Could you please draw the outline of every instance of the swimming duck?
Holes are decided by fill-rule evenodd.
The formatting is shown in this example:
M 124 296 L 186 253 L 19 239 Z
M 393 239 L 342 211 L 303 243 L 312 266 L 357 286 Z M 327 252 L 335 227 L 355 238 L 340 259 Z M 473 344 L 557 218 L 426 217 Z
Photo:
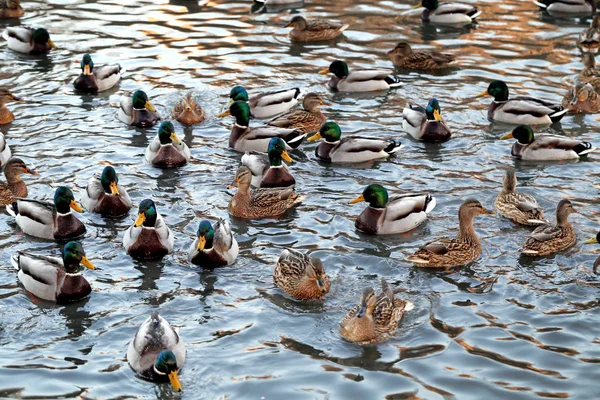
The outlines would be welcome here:
M 296 181 L 282 162 L 282 158 L 289 163 L 293 161 L 285 149 L 286 145 L 282 138 L 275 137 L 270 140 L 267 155 L 260 153 L 246 153 L 242 156 L 241 163 L 251 171 L 252 175 L 252 186 L 260 188 L 278 188 L 294 186 Z
M 600 111 L 600 98 L 594 88 L 590 83 L 579 82 L 569 88 L 563 99 L 562 104 L 570 113 L 596 113 Z M 600 84 L 600 79 L 596 78 L 596 79 Z
M 126 230 L 123 237 L 123 245 L 128 254 L 134 258 L 144 260 L 154 260 L 163 258 L 166 255 L 172 253 L 174 245 L 174 238 L 172 232 L 165 223 L 162 217 L 157 211 L 154 202 L 150 199 L 145 199 L 139 204 L 138 215 L 133 225 Z
M 185 346 L 177 331 L 163 318 L 157 312 L 153 312 L 151 316 L 144 322 L 129 345 L 127 353 L 127 360 L 130 366 L 139 376 L 152 381 L 164 381 L 169 380 L 174 390 L 179 392 L 183 389 L 178 376 L 178 371 L 182 368 L 186 357 Z
M 191 93 L 189 93 L 181 99 L 174 107 L 171 112 L 172 117 L 176 120 L 183 124 L 188 125 L 192 125 L 200 123 L 205 120 L 205 112 L 201 107 L 193 98 Z
M 586 244 L 595 244 L 600 243 L 600 232 L 598 232 L 594 238 L 589 239 L 584 242 Z M 598 275 L 598 270 L 600 267 L 600 257 L 598 257 L 595 261 L 593 265 L 593 272 Z
M 241 86 L 236 86 L 230 90 L 230 100 L 228 109 L 234 101 L 241 101 L 249 103 L 251 114 L 254 118 L 262 119 L 274 117 L 287 111 L 296 105 L 302 92 L 299 88 L 293 88 L 276 91 L 271 91 L 255 94 L 249 97 L 247 91 Z
M 122 96 L 120 102 L 120 106 L 118 114 L 118 118 L 123 122 L 131 126 L 143 127 L 145 128 L 153 126 L 157 121 L 161 119 L 156 112 L 156 110 L 150 102 L 146 93 L 141 90 L 137 90 L 131 96 L 127 95 Z
M 0 88 L 0 124 L 5 124 L 11 122 L 15 119 L 14 114 L 7 108 L 5 103 L 8 101 L 22 101 L 22 99 L 16 96 L 6 89 Z
M 16 198 L 25 198 L 28 194 L 27 188 L 21 177 L 21 174 L 39 175 L 36 171 L 29 169 L 21 159 L 13 157 L 8 160 L 4 167 L 4 174 L 6 179 L 6 183 L 0 182 L 0 206 L 6 206 L 11 204 L 16 201 Z
M 458 3 L 454 2 L 446 3 L 445 2 L 439 3 L 438 0 L 422 0 L 421 4 L 413 7 L 414 8 L 424 7 L 425 9 L 421 15 L 421 21 L 437 24 L 466 24 L 474 22 L 475 20 L 482 13 L 477 8 L 469 4 Z
M 319 258 L 306 255 L 293 249 L 284 249 L 281 254 L 275 266 L 273 273 L 274 284 L 287 294 L 298 300 L 319 300 L 330 291 L 330 279 L 326 274 L 322 263 Z
M 245 165 L 238 168 L 235 179 L 235 183 L 238 189 L 228 205 L 229 212 L 235 217 L 247 219 L 259 219 L 279 216 L 284 213 L 289 209 L 302 202 L 306 196 L 297 194 L 290 188 L 269 188 L 251 189 L 251 182 L 252 176 L 250 171 Z
M 572 226 L 568 220 L 568 216 L 572 213 L 577 213 L 569 200 L 562 200 L 557 204 L 556 215 L 556 225 L 546 224 L 537 227 L 529 236 L 522 249 L 523 254 L 531 256 L 548 256 L 566 249 L 572 246 L 576 243 L 576 235 Z
M 589 28 L 583 30 L 578 37 L 577 41 L 577 45 L 582 51 L 596 53 L 600 47 L 600 16 L 594 16 Z
M 503 180 L 503 189 L 496 198 L 495 203 L 495 207 L 500 214 L 516 223 L 529 226 L 538 225 L 545 223 L 543 210 L 533 196 L 523 193 L 519 193 L 516 189 L 517 180 L 514 168 L 508 167 Z
M 308 42 L 332 40 L 342 34 L 349 26 L 349 25 L 322 19 L 316 19 L 308 21 L 303 16 L 294 16 L 286 27 L 293 27 L 293 28 L 289 35 L 292 41 L 297 42 Z
M 562 14 L 566 13 L 581 14 L 595 14 L 596 10 L 596 0 L 534 0 L 534 3 L 541 8 L 546 10 L 550 13 L 558 13 Z
M 403 299 L 395 298 L 392 290 L 384 278 L 381 279 L 382 292 L 376 296 L 373 288 L 366 288 L 361 296 L 359 304 L 355 306 L 348 312 L 339 325 L 339 332 L 346 340 L 355 342 L 368 343 L 375 343 L 383 340 L 390 334 L 397 330 L 405 312 L 414 309 L 413 303 Z
M 47 30 L 43 28 L 22 27 L 8 27 L 3 35 L 6 39 L 8 48 L 14 51 L 27 54 L 36 54 L 45 53 L 56 47 L 50 38 L 50 36 Z
M 532 97 L 523 96 L 519 96 L 509 99 L 509 91 L 507 86 L 503 81 L 497 80 L 490 83 L 487 90 L 476 96 L 480 97 L 488 95 L 494 97 L 494 101 L 491 104 L 488 111 L 488 117 L 490 120 L 512 124 L 520 124 L 539 125 L 556 123 L 566 114 L 568 110 L 563 108 L 563 106 Z
M 441 111 L 438 99 L 432 98 L 428 103 L 426 108 L 415 105 L 409 103 L 403 110 L 402 114 L 403 118 L 403 129 L 415 139 L 430 142 L 438 142 L 448 140 L 451 136 L 451 132 L 441 115 Z
M 10 158 L 12 155 L 11 149 L 10 148 L 6 142 L 4 135 L 0 132 L 0 167 L 4 166 Z
M 388 70 L 356 70 L 349 72 L 347 64 L 339 59 L 330 64 L 328 68 L 319 71 L 319 74 L 326 74 L 331 73 L 335 75 L 329 80 L 328 85 L 331 88 L 343 92 L 363 92 L 385 90 L 395 87 L 401 86 L 401 83 L 397 77 L 392 76 Z
M 119 81 L 121 77 L 120 73 L 121 69 L 120 64 L 108 65 L 96 68 L 95 68 L 91 57 L 89 54 L 85 54 L 82 58 L 80 65 L 82 72 L 73 84 L 75 89 L 82 92 L 91 93 L 101 92 L 109 89 L 115 86 Z
M 405 41 L 402 41 L 397 44 L 395 48 L 387 52 L 388 56 L 396 67 L 407 69 L 432 70 L 435 69 L 447 68 L 455 59 L 454 55 L 433 51 L 421 50 L 413 51 L 409 43 Z
M 582 61 L 585 67 L 579 72 L 578 78 L 580 82 L 587 82 L 592 81 L 598 82 L 598 78 L 600 78 L 600 70 L 596 67 L 595 56 L 590 53 L 584 53 L 582 57 Z M 593 85 L 595 90 L 599 90 L 600 89 L 598 85 Z
M 197 233 L 197 237 L 190 247 L 188 254 L 189 261 L 204 268 L 214 268 L 232 264 L 238 256 L 239 248 L 237 243 L 231 231 L 229 223 L 223 219 L 219 219 L 213 227 L 209 221 L 205 220 L 201 221 Z
M 67 303 L 80 300 L 88 296 L 91 292 L 90 283 L 82 276 L 80 265 L 93 270 L 95 267 L 86 256 L 81 244 L 72 240 L 65 245 L 62 258 L 34 254 L 25 252 L 21 252 L 11 257 L 12 264 L 18 271 L 18 277 L 26 290 L 39 298 L 59 303 Z
M 0 18 L 18 18 L 24 15 L 24 9 L 20 5 L 20 0 L 4 0 L 0 2 Z
M 92 176 L 82 197 L 82 205 L 87 211 L 100 214 L 106 217 L 119 217 L 128 213 L 132 206 L 131 200 L 126 190 L 118 183 L 119 181 L 116 171 L 112 166 L 106 166 L 99 178 L 97 175 Z
M 14 217 L 18 226 L 27 234 L 35 237 L 52 240 L 65 241 L 79 237 L 85 234 L 86 230 L 85 226 L 71 212 L 72 209 L 80 213 L 84 211 L 75 200 L 72 191 L 66 187 L 62 186 L 56 189 L 53 203 L 29 199 L 20 199 L 6 207 L 8 213 Z
M 318 108 L 318 107 L 325 104 L 323 97 L 317 93 L 308 93 L 303 100 L 303 109 L 294 110 L 277 117 L 267 122 L 268 125 L 280 128 L 293 129 L 298 129 L 309 134 L 316 132 L 326 120 L 326 118 L 322 112 Z
M 173 124 L 168 121 L 163 121 L 160 126 L 157 135 L 145 150 L 145 157 L 148 162 L 154 166 L 162 168 L 179 167 L 188 163 L 191 157 L 190 151 L 187 145 L 178 138 L 174 130 Z
M 512 146 L 511 153 L 513 157 L 524 160 L 547 161 L 560 160 L 577 159 L 590 153 L 596 149 L 591 143 L 554 135 L 541 135 L 535 136 L 531 127 L 526 125 L 520 125 L 511 132 L 501 137 L 501 141 L 512 138 L 518 139 Z
M 473 227 L 473 220 L 475 216 L 482 214 L 493 214 L 493 211 L 489 211 L 485 209 L 480 202 L 474 199 L 467 199 L 460 207 L 458 212 L 459 222 L 459 231 L 455 239 L 445 237 L 436 239 L 424 245 L 412 255 L 407 258 L 408 261 L 415 263 L 419 267 L 453 267 L 465 265 L 479 258 L 481 254 L 482 250 L 481 244 Z

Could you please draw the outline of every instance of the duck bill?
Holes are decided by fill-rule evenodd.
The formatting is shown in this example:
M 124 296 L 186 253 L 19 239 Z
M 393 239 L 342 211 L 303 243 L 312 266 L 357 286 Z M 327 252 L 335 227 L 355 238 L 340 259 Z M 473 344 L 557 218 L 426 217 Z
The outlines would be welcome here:
M 144 213 L 139 213 L 138 216 L 135 221 L 134 224 L 135 227 L 139 227 L 140 226 L 145 222 L 146 218 L 146 217 Z
M 50 48 L 56 48 L 55 44 L 51 41 L 53 40 L 48 39 L 47 44 Z
M 324 75 L 328 74 L 330 71 L 330 69 L 328 68 L 322 70 L 321 71 L 320 69 L 319 74 Z
M 361 195 L 356 198 L 350 201 L 349 204 L 353 204 L 361 202 L 365 200 L 363 195 Z
M 422 6 L 422 4 L 419 4 L 411 6 L 411 9 L 415 9 L 423 7 Z
M 76 211 L 81 213 L 83 210 L 81 206 L 74 200 L 72 200 L 70 204 L 70 208 L 71 208 Z
M 16 96 L 12 94 L 11 95 L 11 100 L 16 101 L 23 101 L 23 98 Z
M 27 168 L 26 167 L 25 172 L 26 174 L 37 175 L 39 175 L 37 171 Z
M 361 318 L 365 316 L 367 310 L 367 306 L 366 303 L 362 303 L 356 315 L 357 318 Z
M 91 70 L 90 65 L 84 65 L 83 74 L 86 75 L 91 75 Z
M 203 251 L 205 247 L 206 243 L 206 238 L 204 237 L 199 237 L 197 248 L 198 250 Z
M 496 213 L 493 210 L 483 209 L 481 213 L 481 214 L 486 215 L 492 215 Z
M 154 106 L 148 101 L 146 101 L 145 106 L 146 109 L 152 112 L 155 112 L 156 110 Z
M 288 27 L 293 27 L 293 23 L 291 22 L 286 25 L 285 24 L 286 29 Z
M 172 133 L 170 137 L 171 140 L 176 144 L 180 144 L 181 142 L 180 140 L 175 133 Z
M 322 137 L 320 132 L 315 133 L 313 136 L 311 136 L 306 140 L 311 141 L 315 141 L 321 139 L 321 137 Z
M 596 237 L 589 239 L 584 242 L 586 244 L 597 244 L 598 242 L 598 241 Z
M 503 140 L 514 138 L 513 133 L 511 132 L 501 137 L 500 139 Z
M 286 161 L 292 163 L 293 161 L 289 154 L 286 150 L 284 150 L 281 155 L 281 158 Z
M 180 382 L 176 371 L 174 371 L 168 374 L 168 375 L 170 382 L 172 386 L 175 391 L 180 392 L 182 391 L 182 386 Z
M 324 282 L 322 278 L 317 278 L 316 281 L 317 285 L 319 289 L 322 293 L 325 293 L 325 286 Z
M 482 92 L 475 96 L 478 98 L 483 97 L 489 95 L 487 91 L 487 90 L 483 92 Z
M 433 113 L 434 119 L 436 121 L 441 122 L 442 120 L 441 115 L 439 110 L 435 109 Z
M 218 117 L 221 118 L 228 116 L 232 115 L 231 114 L 229 109 L 227 109 L 227 110 L 219 114 Z
M 578 103 L 579 99 L 576 97 L 575 97 L 570 101 L 569 105 L 572 106 L 576 105 Z
M 86 256 L 83 256 L 80 262 L 80 264 L 89 269 L 93 270 L 97 269 L 96 268 Z

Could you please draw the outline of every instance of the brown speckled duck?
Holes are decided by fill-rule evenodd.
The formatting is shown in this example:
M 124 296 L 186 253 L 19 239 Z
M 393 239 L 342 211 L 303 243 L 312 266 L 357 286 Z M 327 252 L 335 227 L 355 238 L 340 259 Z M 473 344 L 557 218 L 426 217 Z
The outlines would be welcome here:
M 503 188 L 501 192 L 497 197 L 495 201 L 495 206 L 500 214 L 518 224 L 533 226 L 545 223 L 543 210 L 533 196 L 523 193 L 519 193 L 516 189 L 517 180 L 514 168 L 510 167 L 506 169 L 503 181 Z
M 20 5 L 20 0 L 0 0 L 0 18 L 18 18 L 24 15 L 24 9 Z
M 596 113 L 600 111 L 600 98 L 591 83 L 579 82 L 570 87 L 563 99 L 562 103 L 563 107 L 567 108 L 570 113 Z M 600 83 L 600 79 L 598 78 L 593 79 L 596 80 Z
M 26 174 L 39 175 L 33 170 L 29 169 L 21 159 L 13 157 L 9 159 L 4 168 L 4 174 L 6 178 L 6 183 L 0 182 L 0 206 L 5 206 L 11 204 L 16 201 L 16 198 L 23 198 L 27 197 L 28 193 L 27 187 L 21 177 L 21 174 Z
M 587 53 L 589 52 L 596 53 L 600 47 L 600 16 L 595 15 L 591 23 L 590 27 L 583 30 L 578 37 L 577 42 L 577 46 Z
M 546 224 L 540 226 L 533 231 L 523 246 L 522 253 L 529 256 L 548 256 L 567 249 L 576 243 L 576 235 L 572 226 L 568 220 L 568 216 L 572 213 L 576 213 L 570 201 L 565 199 L 560 201 L 557 206 L 556 213 L 556 225 Z
M 192 125 L 200 123 L 205 120 L 205 112 L 201 107 L 193 98 L 191 93 L 189 93 L 179 101 L 173 108 L 171 113 L 173 118 L 183 124 L 188 125 Z
M 275 266 L 273 273 L 273 279 L 275 284 L 288 295 L 300 300 L 316 300 L 320 299 L 329 292 L 330 286 L 330 281 L 324 270 L 321 260 L 315 257 L 310 257 L 302 253 L 292 249 L 284 249 L 281 254 Z
M 317 93 L 308 93 L 303 100 L 303 109 L 294 110 L 268 121 L 267 125 L 288 129 L 298 129 L 308 134 L 310 134 L 318 131 L 321 126 L 326 122 L 326 118 L 322 112 L 318 108 L 318 107 L 325 104 L 323 97 Z
M 399 68 L 408 69 L 430 70 L 437 69 L 446 68 L 456 59 L 453 55 L 431 51 L 421 50 L 413 51 L 409 43 L 404 41 L 402 41 L 396 45 L 396 47 L 387 53 L 394 65 Z
M 22 99 L 14 95 L 9 91 L 5 89 L 0 88 L 0 124 L 6 124 L 13 121 L 15 118 L 13 113 L 7 108 L 5 103 L 8 101 L 22 101 Z
M 292 41 L 299 42 L 308 42 L 332 40 L 342 34 L 349 26 L 341 23 L 320 19 L 316 19 L 308 21 L 303 16 L 294 16 L 290 22 L 286 27 L 293 27 L 293 28 L 289 35 Z

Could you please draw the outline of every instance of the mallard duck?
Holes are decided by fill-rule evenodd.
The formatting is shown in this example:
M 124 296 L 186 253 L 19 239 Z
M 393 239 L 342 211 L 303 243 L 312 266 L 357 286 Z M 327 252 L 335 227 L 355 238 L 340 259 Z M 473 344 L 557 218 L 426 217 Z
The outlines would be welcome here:
M 119 81 L 121 77 L 120 72 L 122 67 L 118 64 L 110 65 L 94 68 L 94 64 L 90 55 L 86 53 L 82 58 L 80 65 L 82 72 L 79 76 L 73 83 L 75 89 L 82 92 L 91 93 L 101 92 L 109 89 L 115 86 Z
M 276 91 L 272 91 L 255 94 L 249 97 L 247 91 L 241 86 L 236 86 L 230 90 L 230 100 L 228 109 L 234 101 L 241 101 L 249 103 L 251 114 L 254 118 L 262 119 L 274 117 L 287 111 L 296 105 L 302 92 L 299 88 L 293 88 Z
M 34 54 L 45 53 L 56 47 L 50 38 L 50 36 L 47 30 L 43 28 L 19 27 L 8 27 L 3 35 L 6 39 L 8 48 L 14 51 L 27 54 Z
M 294 27 L 289 34 L 292 41 L 299 42 L 310 42 L 331 40 L 334 39 L 343 33 L 349 26 L 349 25 L 322 19 L 316 19 L 308 21 L 303 16 L 294 16 L 286 27 Z
M 308 93 L 303 100 L 303 109 L 294 110 L 273 119 L 267 122 L 268 125 L 280 128 L 293 129 L 298 129 L 309 134 L 316 132 L 326 120 L 326 118 L 322 112 L 318 108 L 318 107 L 325 104 L 323 97 L 317 93 Z
M 71 209 L 80 213 L 84 211 L 75 200 L 72 191 L 66 187 L 62 186 L 56 189 L 53 203 L 29 199 L 20 199 L 6 207 L 8 213 L 14 217 L 18 226 L 27 234 L 35 237 L 52 240 L 65 241 L 77 238 L 83 236 L 86 231 L 85 226 L 80 222 L 78 218 L 71 213 Z
M 596 53 L 600 47 L 600 16 L 594 16 L 589 28 L 583 30 L 578 37 L 577 41 L 577 45 L 582 51 L 587 52 L 591 52 Z
M 251 128 L 249 127 L 250 113 L 250 108 L 248 103 L 239 100 L 232 103 L 229 109 L 218 116 L 221 117 L 231 115 L 235 117 L 236 121 L 232 127 L 229 142 L 229 146 L 236 151 L 244 153 L 254 151 L 264 153 L 268 152 L 268 147 L 270 140 L 274 137 L 279 137 L 283 139 L 287 145 L 293 148 L 297 148 L 306 136 L 306 133 L 300 129 L 293 129 L 283 128 L 267 125 Z
M 482 250 L 480 242 L 473 227 L 473 220 L 475 216 L 482 214 L 493 214 L 493 211 L 489 211 L 485 209 L 480 202 L 474 199 L 467 199 L 460 207 L 458 212 L 459 224 L 459 231 L 455 239 L 445 237 L 436 239 L 424 245 L 412 255 L 407 258 L 408 261 L 415 263 L 419 267 L 455 267 L 470 263 L 480 257 Z
M 541 8 L 546 10 L 550 13 L 556 13 L 563 14 L 567 13 L 580 14 L 595 14 L 596 10 L 596 0 L 534 0 L 534 3 Z
M 127 360 L 131 368 L 141 377 L 154 381 L 165 381 L 169 380 L 174 390 L 179 392 L 183 389 L 178 376 L 178 371 L 182 368 L 186 357 L 185 346 L 177 331 L 163 318 L 157 312 L 153 312 L 151 316 L 144 322 L 129 345 L 127 353 Z
M 438 142 L 448 140 L 451 136 L 451 132 L 441 115 L 441 111 L 438 99 L 432 98 L 428 103 L 426 108 L 415 105 L 409 103 L 403 110 L 402 114 L 403 118 L 403 129 L 413 137 L 418 140 L 422 140 L 428 142 Z
M 232 264 L 238 256 L 239 250 L 238 244 L 233 235 L 229 223 L 225 220 L 220 218 L 214 225 L 214 229 L 209 221 L 205 220 L 201 221 L 197 233 L 197 238 L 192 244 L 188 252 L 188 258 L 191 263 L 198 265 L 204 268 L 214 268 Z
M 20 5 L 20 0 L 2 0 L 0 3 L 0 18 L 18 18 L 24 15 L 24 9 Z
M 161 119 L 156 112 L 156 110 L 150 102 L 146 93 L 141 90 L 137 90 L 131 96 L 127 95 L 122 96 L 120 102 L 120 106 L 118 114 L 118 118 L 123 122 L 131 126 L 146 127 L 151 127 Z
M 10 148 L 6 142 L 4 135 L 0 132 L 0 167 L 4 166 L 10 158 L 12 155 L 11 149 Z
M 366 288 L 363 292 L 359 304 L 355 306 L 348 312 L 339 325 L 339 331 L 342 337 L 349 341 L 367 343 L 374 343 L 383 340 L 390 334 L 397 330 L 405 312 L 413 309 L 414 305 L 410 302 L 406 300 L 395 298 L 392 290 L 383 277 L 381 280 L 382 292 L 376 296 L 373 288 Z
M 424 7 L 425 9 L 421 15 L 421 20 L 424 22 L 444 24 L 466 24 L 474 22 L 477 17 L 482 13 L 476 7 L 469 4 L 458 3 L 454 2 L 446 3 L 445 2 L 439 3 L 438 0 L 422 0 L 421 4 L 413 7 L 414 8 Z
M 591 143 L 554 135 L 541 135 L 535 136 L 531 127 L 526 125 L 520 125 L 511 132 L 501 137 L 501 141 L 512 138 L 518 139 L 513 145 L 511 151 L 512 156 L 518 159 L 526 160 L 545 161 L 577 159 L 590 153 L 596 149 Z
M 128 213 L 132 206 L 131 200 L 126 190 L 118 183 L 119 181 L 116 171 L 112 166 L 106 166 L 99 177 L 96 175 L 92 176 L 82 197 L 82 205 L 87 211 L 100 214 L 106 217 L 119 217 Z
M 579 82 L 570 87 L 564 97 L 562 102 L 562 106 L 572 113 L 596 113 L 600 111 L 600 98 L 591 83 Z M 600 79 L 596 78 L 596 79 L 600 84 Z
M 200 123 L 205 120 L 205 112 L 201 107 L 193 98 L 191 93 L 189 93 L 181 99 L 174 107 L 171 112 L 172 117 L 176 120 L 183 124 L 188 125 L 192 125 Z
M 330 279 L 326 274 L 322 263 L 319 258 L 306 255 L 293 249 L 284 249 L 281 254 L 275 266 L 273 273 L 274 284 L 287 294 L 296 299 L 303 300 L 318 300 L 328 293 L 330 288 Z
M 413 51 L 409 43 L 404 41 L 397 43 L 395 48 L 387 52 L 388 56 L 396 67 L 407 69 L 432 70 L 435 69 L 447 68 L 456 58 L 452 55 L 433 51 L 421 50 Z
M 6 124 L 13 121 L 15 118 L 13 113 L 7 108 L 5 103 L 8 101 L 22 101 L 22 99 L 16 96 L 9 91 L 5 89 L 0 88 L 0 124 Z
M 518 224 L 533 226 L 545 223 L 543 210 L 534 197 L 528 194 L 517 192 L 516 188 L 517 180 L 514 169 L 510 167 L 506 169 L 503 181 L 503 189 L 496 198 L 495 203 L 495 207 L 500 214 Z
M 286 145 L 282 138 L 275 137 L 270 140 L 267 155 L 260 153 L 245 153 L 241 160 L 242 164 L 248 168 L 252 174 L 252 186 L 260 188 L 278 188 L 294 186 L 296 181 L 282 162 L 282 158 L 289 163 L 293 161 L 285 149 Z
M 190 151 L 187 145 L 178 138 L 174 130 L 173 124 L 168 121 L 163 121 L 160 126 L 157 135 L 145 150 L 145 157 L 148 162 L 154 166 L 162 168 L 180 167 L 188 163 L 191 157 Z
M 594 238 L 589 239 L 584 242 L 586 244 L 595 244 L 600 243 L 600 232 L 598 232 Z M 593 265 L 593 272 L 598 275 L 598 270 L 600 267 L 600 257 L 598 257 L 595 261 Z
M 590 53 L 584 53 L 582 57 L 582 61 L 584 65 L 584 67 L 580 72 L 578 76 L 579 81 L 583 82 L 587 82 L 590 80 L 594 80 L 597 82 L 600 77 L 600 70 L 596 67 L 595 56 Z M 598 86 L 595 86 L 595 89 L 598 90 Z
M 166 255 L 172 253 L 174 245 L 174 238 L 172 232 L 165 223 L 162 217 L 157 211 L 154 202 L 150 199 L 146 199 L 139 203 L 138 215 L 133 225 L 126 230 L 123 237 L 123 245 L 128 254 L 133 258 L 145 260 L 150 260 L 161 259 Z
M 476 96 L 480 97 L 488 95 L 494 97 L 494 101 L 491 104 L 488 110 L 488 117 L 490 120 L 512 124 L 520 124 L 539 125 L 556 123 L 561 120 L 568 110 L 558 104 L 554 104 L 534 97 L 519 96 L 509 99 L 509 91 L 507 86 L 503 81 L 497 80 L 490 83 L 487 90 Z
M 250 171 L 245 165 L 238 168 L 235 179 L 235 183 L 238 189 L 228 205 L 229 212 L 235 217 L 247 219 L 258 219 L 279 216 L 289 209 L 302 202 L 306 196 L 297 194 L 290 188 L 269 188 L 251 189 L 251 182 L 252 176 Z
M 539 226 L 530 234 L 523 247 L 522 253 L 531 256 L 547 256 L 564 250 L 572 246 L 576 243 L 576 235 L 572 226 L 568 220 L 568 216 L 572 213 L 577 213 L 569 200 L 562 200 L 557 204 L 556 215 L 556 225 L 546 224 Z
M 39 298 L 59 303 L 66 303 L 80 300 L 88 296 L 91 292 L 90 283 L 82 276 L 80 265 L 93 270 L 95 266 L 88 260 L 81 244 L 72 240 L 65 245 L 62 258 L 34 254 L 25 252 L 21 252 L 11 257 L 12 264 L 18 271 L 18 277 L 26 290 Z
M 319 71 L 319 74 L 326 74 L 331 73 L 335 75 L 328 81 L 328 86 L 333 89 L 343 92 L 363 92 L 385 90 L 395 87 L 401 86 L 401 83 L 397 77 L 392 76 L 388 70 L 356 70 L 349 72 L 347 64 L 339 59 L 330 64 L 328 68 Z
M 6 179 L 6 183 L 0 182 L 0 206 L 6 206 L 11 204 L 16 201 L 16 198 L 23 198 L 27 197 L 28 193 L 27 187 L 21 177 L 21 174 L 39 175 L 36 171 L 29 169 L 25 163 L 19 158 L 12 157 L 8 160 L 4 167 L 4 174 Z

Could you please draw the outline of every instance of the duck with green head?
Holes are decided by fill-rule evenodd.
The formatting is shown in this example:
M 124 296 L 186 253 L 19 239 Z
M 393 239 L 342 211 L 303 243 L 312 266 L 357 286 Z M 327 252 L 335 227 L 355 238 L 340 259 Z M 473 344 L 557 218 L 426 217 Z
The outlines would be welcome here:
M 330 291 L 330 279 L 326 274 L 321 260 L 316 257 L 307 255 L 295 250 L 289 248 L 283 250 L 275 266 L 273 273 L 273 279 L 276 286 L 292 297 L 299 300 L 321 300 Z
M 416 139 L 428 142 L 438 142 L 448 140 L 451 136 L 451 132 L 441 115 L 441 111 L 438 99 L 432 98 L 428 103 L 426 108 L 408 103 L 403 110 L 403 129 Z
M 6 89 L 0 88 L 0 124 L 6 124 L 12 122 L 15 118 L 14 114 L 6 107 L 6 102 L 11 101 L 21 101 L 24 100 L 16 96 Z
M 87 211 L 100 214 L 106 217 L 120 217 L 126 215 L 132 207 L 132 202 L 126 190 L 119 183 L 119 179 L 115 169 L 111 166 L 106 166 L 103 170 L 100 176 L 96 175 L 92 176 L 82 197 L 82 205 Z
M 131 95 L 124 95 L 121 97 L 120 106 L 118 114 L 118 118 L 123 122 L 131 126 L 135 126 L 144 128 L 151 127 L 161 119 L 158 115 L 155 108 L 151 103 L 146 93 L 141 90 L 137 90 Z
M 584 242 L 586 244 L 596 244 L 600 243 L 600 232 L 598 232 L 593 238 L 589 239 Z M 598 257 L 595 261 L 593 265 L 593 272 L 598 275 L 598 270 L 600 267 L 600 257 Z
M 175 132 L 173 124 L 169 121 L 163 121 L 160 126 L 157 135 L 149 145 L 145 152 L 145 159 L 151 164 L 156 167 L 165 168 L 180 167 L 188 163 L 191 157 L 190 151 L 187 145 L 179 139 Z
M 39 54 L 47 52 L 56 47 L 52 41 L 47 30 L 43 28 L 37 28 L 16 26 L 7 28 L 3 36 L 7 39 L 7 47 L 14 51 L 27 54 Z
M 332 62 L 328 68 L 319 71 L 319 74 L 333 74 L 328 83 L 329 88 L 342 92 L 367 92 L 372 91 L 387 90 L 393 87 L 401 86 L 399 79 L 391 75 L 389 70 L 357 70 L 349 71 L 348 66 L 344 61 L 338 60 Z
M 268 91 L 254 94 L 250 96 L 244 87 L 240 86 L 234 86 L 230 92 L 230 101 L 227 108 L 229 108 L 233 102 L 238 101 L 248 102 L 252 117 L 260 119 L 270 118 L 288 111 L 297 104 L 302 93 L 300 88 L 293 88 L 274 91 Z
M 81 92 L 90 93 L 102 92 L 115 86 L 119 81 L 121 77 L 120 73 L 121 69 L 119 64 L 101 66 L 96 68 L 90 54 L 85 54 L 82 58 L 80 65 L 82 71 L 78 78 L 73 83 L 75 89 Z
M 255 153 L 246 153 L 242 156 L 241 161 L 242 165 L 248 167 L 252 174 L 252 186 L 260 188 L 272 188 L 293 187 L 295 184 L 295 180 L 288 170 L 286 165 L 282 161 L 282 159 L 291 163 L 293 161 L 287 151 L 285 142 L 280 137 L 275 137 L 270 140 L 267 154 Z
M 555 161 L 562 160 L 577 159 L 590 153 L 596 149 L 591 143 L 554 135 L 535 135 L 532 128 L 527 125 L 520 125 L 507 134 L 501 137 L 502 140 L 513 138 L 518 140 L 513 144 L 511 152 L 512 156 L 518 159 L 536 161 Z
M 425 9 L 421 15 L 422 22 L 437 24 L 469 24 L 475 21 L 475 20 L 482 12 L 472 5 L 454 2 L 445 2 L 439 3 L 438 0 L 423 0 L 420 4 L 413 7 L 414 8 L 424 7 Z
M 596 0 L 533 0 L 534 4 L 538 5 L 541 9 L 545 9 L 550 14 L 562 15 L 569 14 L 594 15 L 596 12 Z
M 174 237 L 171 231 L 165 223 L 161 215 L 157 212 L 155 204 L 151 199 L 145 199 L 140 203 L 136 220 L 133 225 L 126 230 L 123 237 L 123 245 L 128 254 L 134 258 L 144 260 L 155 260 L 160 259 L 173 252 L 174 242 Z
M 0 18 L 18 18 L 24 15 L 24 10 L 20 4 L 21 0 L 3 0 L 0 4 Z
M 0 182 L 0 206 L 6 206 L 11 204 L 19 198 L 25 198 L 28 194 L 28 189 L 21 177 L 22 174 L 38 175 L 37 172 L 27 167 L 27 166 L 21 158 L 11 157 L 4 166 L 4 174 L 6 179 L 6 183 Z
M 530 256 L 549 256 L 569 248 L 576 244 L 576 233 L 568 218 L 571 213 L 577 213 L 569 200 L 564 199 L 559 202 L 556 209 L 556 224 L 547 223 L 539 226 L 529 235 L 522 249 L 522 254 Z
M 205 220 L 201 221 L 197 233 L 197 237 L 192 244 L 188 252 L 188 258 L 191 263 L 209 269 L 229 265 L 233 263 L 237 257 L 239 250 L 237 242 L 232 233 L 228 222 L 223 219 L 219 219 L 213 226 L 209 221 Z

